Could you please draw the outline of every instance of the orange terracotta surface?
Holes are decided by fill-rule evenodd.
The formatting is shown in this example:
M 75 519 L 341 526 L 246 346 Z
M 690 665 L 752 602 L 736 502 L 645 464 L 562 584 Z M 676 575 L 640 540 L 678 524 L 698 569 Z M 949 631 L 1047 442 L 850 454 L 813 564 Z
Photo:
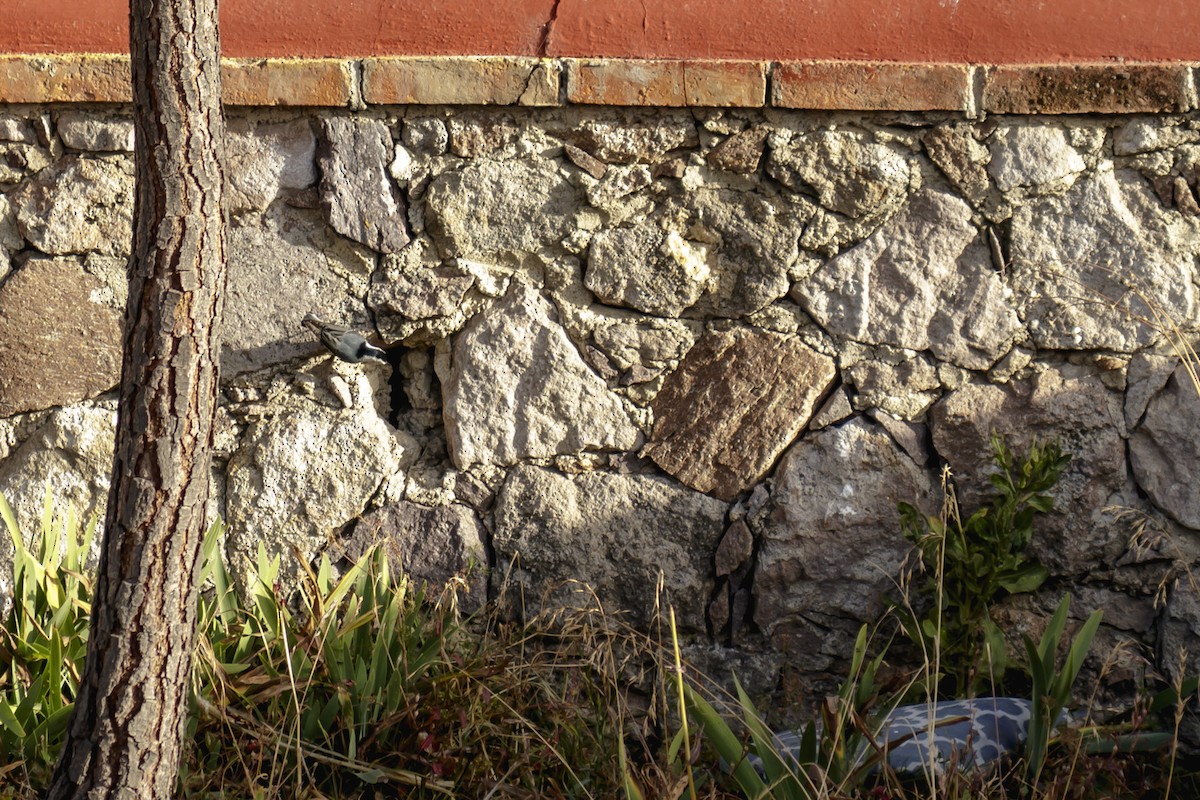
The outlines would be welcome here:
M 1195 0 L 1156 0 L 1142 3 L 1123 0 L 756 0 L 222 0 L 224 55 L 237 57 L 492 54 L 596 57 L 719 59 L 832 59 L 995 63 L 1042 63 L 1120 59 L 1147 61 L 1200 60 L 1200 3 Z M 6 0 L 0 19 L 0 53 L 127 52 L 126 0 Z

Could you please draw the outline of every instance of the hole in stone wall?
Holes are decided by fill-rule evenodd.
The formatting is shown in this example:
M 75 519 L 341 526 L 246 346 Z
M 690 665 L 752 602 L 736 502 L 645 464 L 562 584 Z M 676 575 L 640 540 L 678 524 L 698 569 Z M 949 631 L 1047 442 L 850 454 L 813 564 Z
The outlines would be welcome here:
M 404 356 L 408 349 L 402 346 L 395 346 L 385 351 L 387 360 L 391 368 L 389 379 L 389 395 L 390 405 L 388 417 L 388 421 L 392 426 L 397 428 L 401 427 L 401 420 L 412 408 L 412 403 L 405 389 L 406 382 L 403 366 Z

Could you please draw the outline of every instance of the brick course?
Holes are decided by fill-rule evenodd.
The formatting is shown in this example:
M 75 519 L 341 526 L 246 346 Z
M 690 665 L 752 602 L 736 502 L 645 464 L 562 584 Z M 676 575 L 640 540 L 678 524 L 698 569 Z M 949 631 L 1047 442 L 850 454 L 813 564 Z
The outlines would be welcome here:
M 849 61 L 798 61 L 773 64 L 763 61 L 715 60 L 554 59 L 508 56 L 448 56 L 407 58 L 223 60 L 225 103 L 238 106 L 313 106 L 357 108 L 365 105 L 490 105 L 555 106 L 563 104 L 659 107 L 776 107 L 794 109 L 873 111 L 951 111 L 973 117 L 979 114 L 1181 113 L 1197 109 L 1197 65 L 1178 63 L 973 66 L 969 65 Z M 130 103 L 128 58 L 121 55 L 68 54 L 64 55 L 0 55 L 0 103 Z M 975 84 L 982 88 L 977 109 Z

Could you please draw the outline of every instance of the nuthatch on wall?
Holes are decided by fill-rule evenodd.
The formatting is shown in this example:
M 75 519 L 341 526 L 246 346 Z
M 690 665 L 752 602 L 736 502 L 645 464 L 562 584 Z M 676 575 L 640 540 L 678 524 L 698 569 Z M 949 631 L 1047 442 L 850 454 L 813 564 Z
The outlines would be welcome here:
M 338 359 L 351 363 L 361 363 L 365 361 L 384 364 L 388 363 L 383 350 L 371 344 L 359 333 L 346 327 L 324 322 L 311 313 L 304 317 L 302 324 L 316 335 L 322 344 Z

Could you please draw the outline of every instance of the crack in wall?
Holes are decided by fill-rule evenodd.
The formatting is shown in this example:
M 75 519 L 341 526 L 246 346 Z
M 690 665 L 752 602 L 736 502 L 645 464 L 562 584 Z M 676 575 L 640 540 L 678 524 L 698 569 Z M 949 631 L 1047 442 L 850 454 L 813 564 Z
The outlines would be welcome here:
M 553 0 L 553 2 L 546 22 L 542 27 L 537 50 L 537 55 L 544 58 L 548 56 L 548 49 L 554 26 L 557 21 L 560 7 L 562 0 Z

